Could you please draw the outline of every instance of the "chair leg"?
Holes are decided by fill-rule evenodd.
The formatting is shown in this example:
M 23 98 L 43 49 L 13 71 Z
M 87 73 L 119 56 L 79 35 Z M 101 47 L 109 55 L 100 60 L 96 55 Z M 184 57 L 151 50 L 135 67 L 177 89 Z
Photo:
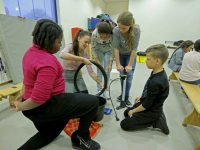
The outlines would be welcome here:
M 186 116 L 183 122 L 183 126 L 187 126 L 187 124 L 198 126 L 200 127 L 200 122 L 199 115 L 195 109 L 194 107 L 193 110 L 188 116 Z

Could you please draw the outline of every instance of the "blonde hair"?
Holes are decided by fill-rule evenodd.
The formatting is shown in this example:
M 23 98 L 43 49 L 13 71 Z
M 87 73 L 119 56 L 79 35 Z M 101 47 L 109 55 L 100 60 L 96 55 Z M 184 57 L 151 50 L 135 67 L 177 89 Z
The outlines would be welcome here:
M 118 16 L 117 23 L 121 23 L 121 24 L 126 26 L 130 26 L 128 33 L 128 35 L 126 43 L 128 49 L 131 49 L 133 47 L 134 43 L 135 36 L 134 33 L 135 19 L 133 18 L 133 14 L 131 12 L 127 11 L 124 11 Z M 131 25 L 132 23 L 132 27 Z

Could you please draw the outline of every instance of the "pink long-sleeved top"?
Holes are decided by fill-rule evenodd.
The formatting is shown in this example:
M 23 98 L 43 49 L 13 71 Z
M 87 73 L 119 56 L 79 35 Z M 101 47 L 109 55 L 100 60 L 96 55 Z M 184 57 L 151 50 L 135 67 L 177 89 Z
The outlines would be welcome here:
M 55 56 L 51 54 L 45 49 L 40 49 L 39 51 L 39 46 L 33 43 L 33 46 L 28 49 L 23 58 L 23 74 L 24 76 L 23 83 L 25 86 L 25 93 L 23 97 L 25 99 L 31 98 L 31 99 L 39 104 L 43 104 L 53 96 L 65 92 L 65 83 L 64 76 L 62 75 L 64 71 L 62 66 Z
M 73 46 L 72 44 L 69 44 L 60 52 L 59 57 L 63 59 L 63 68 L 66 70 L 77 70 L 78 66 L 82 63 L 81 61 L 65 60 L 65 53 L 69 53 L 74 55 Z M 79 56 L 89 59 L 90 59 L 88 52 L 85 50 L 81 51 L 83 52 L 79 52 Z M 92 75 L 94 72 L 91 65 L 86 65 L 87 69 L 89 74 Z

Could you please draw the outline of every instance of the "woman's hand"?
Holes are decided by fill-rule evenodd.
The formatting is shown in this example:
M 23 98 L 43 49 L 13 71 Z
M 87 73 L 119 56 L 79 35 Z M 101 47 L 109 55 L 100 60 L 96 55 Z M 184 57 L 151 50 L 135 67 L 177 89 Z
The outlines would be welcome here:
M 104 88 L 104 84 L 102 82 L 100 83 L 98 84 L 103 88 Z M 108 85 L 106 88 L 107 92 L 109 89 Z
M 84 57 L 82 62 L 86 65 L 92 65 L 92 64 L 89 59 L 85 58 Z
M 125 67 L 127 73 L 132 71 L 132 66 L 129 65 Z
M 135 104 L 138 103 L 141 97 L 140 95 L 139 97 L 137 97 L 134 101 Z
M 121 72 L 124 70 L 124 67 L 120 65 L 117 65 L 117 69 L 120 73 Z
M 112 68 L 112 64 L 110 63 L 107 70 L 109 74 L 111 72 Z

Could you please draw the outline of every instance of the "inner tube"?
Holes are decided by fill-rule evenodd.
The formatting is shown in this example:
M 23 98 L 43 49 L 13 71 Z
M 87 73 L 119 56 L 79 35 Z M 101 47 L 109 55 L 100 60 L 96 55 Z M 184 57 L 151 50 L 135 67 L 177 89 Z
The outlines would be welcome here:
M 99 96 L 106 90 L 107 84 L 107 76 L 105 71 L 102 66 L 98 63 L 94 61 L 90 60 L 90 62 L 100 69 L 101 73 L 103 74 L 104 80 L 104 88 L 98 93 L 95 95 Z M 78 87 L 77 84 L 77 76 L 82 67 L 86 64 L 83 63 L 81 64 L 80 65 L 77 69 L 74 76 L 74 84 L 75 88 L 77 91 L 77 92 L 81 93 L 81 92 Z

